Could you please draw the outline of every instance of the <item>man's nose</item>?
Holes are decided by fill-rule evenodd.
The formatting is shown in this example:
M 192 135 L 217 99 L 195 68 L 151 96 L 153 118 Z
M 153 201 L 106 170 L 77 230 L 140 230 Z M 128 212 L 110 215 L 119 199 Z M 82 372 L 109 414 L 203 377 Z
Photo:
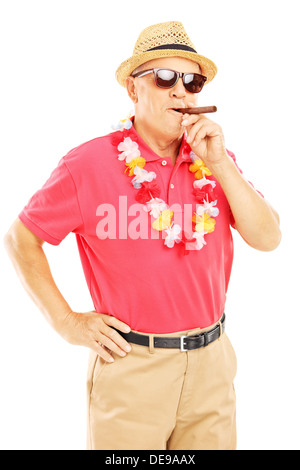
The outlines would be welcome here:
M 183 84 L 183 82 L 182 78 L 179 78 L 175 86 L 171 89 L 171 93 L 172 97 L 176 97 L 181 99 L 185 97 L 186 97 L 186 90 Z

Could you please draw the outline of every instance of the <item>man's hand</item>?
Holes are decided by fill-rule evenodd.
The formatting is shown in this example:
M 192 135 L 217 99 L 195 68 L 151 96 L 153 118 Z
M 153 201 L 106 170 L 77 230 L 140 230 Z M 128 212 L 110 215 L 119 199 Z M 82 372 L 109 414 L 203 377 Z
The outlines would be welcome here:
M 223 133 L 220 126 L 207 118 L 203 115 L 192 115 L 184 114 L 182 125 L 187 131 L 187 141 L 196 155 L 201 159 L 221 185 L 231 209 L 235 222 L 235 227 L 247 243 L 254 248 L 265 251 L 269 251 L 275 249 L 281 241 L 281 234 L 278 214 L 264 198 L 260 196 L 257 192 L 240 173 L 233 161 L 226 151 Z
M 186 128 L 187 132 L 187 141 L 196 155 L 203 160 L 204 164 L 212 171 L 214 165 L 217 165 L 229 158 L 226 151 L 222 129 L 218 124 L 212 121 L 203 115 L 194 115 L 184 114 L 183 117 L 182 126 Z
M 71 311 L 66 317 L 62 325 L 57 328 L 62 337 L 72 344 L 85 346 L 93 350 L 107 362 L 113 362 L 114 360 L 110 352 L 115 353 L 123 358 L 132 349 L 126 341 L 116 330 L 126 333 L 130 332 L 130 327 L 112 316 L 98 313 L 94 311 L 83 313 L 79 313 Z

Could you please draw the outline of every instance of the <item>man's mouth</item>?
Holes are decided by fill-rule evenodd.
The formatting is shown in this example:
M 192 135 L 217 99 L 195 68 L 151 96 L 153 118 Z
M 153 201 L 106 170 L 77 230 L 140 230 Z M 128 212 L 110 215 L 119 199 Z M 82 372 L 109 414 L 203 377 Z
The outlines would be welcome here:
M 182 108 L 177 107 L 179 108 L 171 108 L 169 109 L 178 113 L 179 114 L 183 114 L 180 112 L 180 108 L 181 110 Z

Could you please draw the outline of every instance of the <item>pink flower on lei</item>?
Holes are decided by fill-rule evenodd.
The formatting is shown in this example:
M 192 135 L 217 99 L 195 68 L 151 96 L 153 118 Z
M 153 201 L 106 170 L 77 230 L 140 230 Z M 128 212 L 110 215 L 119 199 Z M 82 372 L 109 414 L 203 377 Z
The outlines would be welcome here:
M 118 146 L 118 151 L 123 152 L 119 154 L 118 159 L 122 161 L 126 159 L 126 163 L 130 163 L 132 160 L 141 156 L 138 145 L 136 142 L 132 141 L 130 137 L 126 137 Z

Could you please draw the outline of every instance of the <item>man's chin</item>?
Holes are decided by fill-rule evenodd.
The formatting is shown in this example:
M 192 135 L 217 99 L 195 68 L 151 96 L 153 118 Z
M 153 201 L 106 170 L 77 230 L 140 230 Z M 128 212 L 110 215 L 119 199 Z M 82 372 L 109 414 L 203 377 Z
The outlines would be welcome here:
M 135 128 L 142 136 L 143 132 L 153 134 L 151 135 L 159 140 L 166 138 L 168 142 L 169 141 L 180 140 L 184 133 L 185 129 L 181 126 L 182 118 L 182 114 L 180 119 L 174 114 L 175 112 L 169 110 L 163 115 L 156 119 L 154 118 L 146 123 L 147 122 L 139 121 L 138 127 L 135 122 Z
M 175 112 L 177 111 L 170 110 L 169 115 L 167 119 L 166 124 L 164 127 L 165 133 L 168 135 L 174 135 L 174 138 L 178 138 L 182 137 L 184 133 L 184 129 L 181 124 L 182 120 L 182 113 L 180 117 L 176 116 L 176 114 L 180 114 Z

